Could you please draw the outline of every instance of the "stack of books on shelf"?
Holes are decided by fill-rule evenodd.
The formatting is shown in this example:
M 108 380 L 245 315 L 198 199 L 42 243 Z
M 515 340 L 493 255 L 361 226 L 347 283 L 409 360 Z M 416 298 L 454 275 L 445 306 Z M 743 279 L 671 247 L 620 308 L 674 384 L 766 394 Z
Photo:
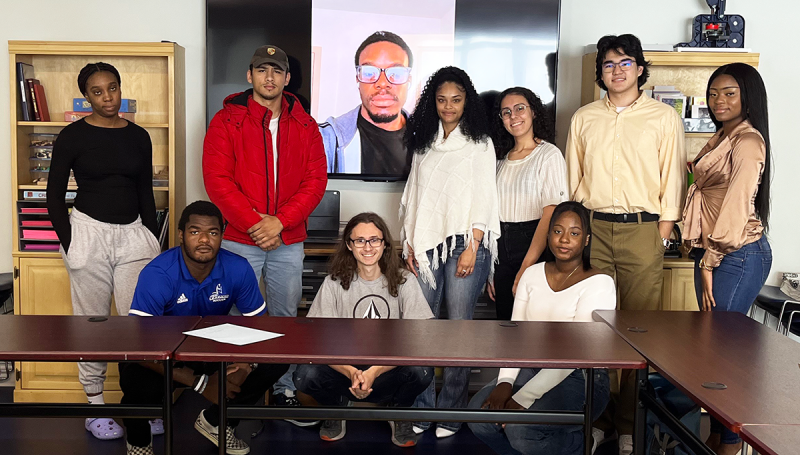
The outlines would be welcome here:
M 50 122 L 50 117 L 43 85 L 34 77 L 34 67 L 27 63 L 17 62 L 17 80 L 19 87 L 21 114 L 22 121 L 37 121 Z
M 716 127 L 711 120 L 706 102 L 705 96 L 687 96 L 673 86 L 654 86 L 652 90 L 644 90 L 648 95 L 657 100 L 673 107 L 680 116 L 684 124 L 684 131 L 688 133 L 712 133 L 716 131 Z

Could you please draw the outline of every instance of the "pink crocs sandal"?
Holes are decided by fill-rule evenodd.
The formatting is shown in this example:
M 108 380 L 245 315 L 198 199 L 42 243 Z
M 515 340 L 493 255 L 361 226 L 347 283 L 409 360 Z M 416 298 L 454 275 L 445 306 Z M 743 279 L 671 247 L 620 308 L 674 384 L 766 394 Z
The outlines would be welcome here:
M 164 434 L 164 423 L 162 419 L 156 419 L 152 420 L 149 420 L 149 422 L 151 430 L 151 434 L 154 435 L 160 435 Z
M 86 418 L 85 425 L 86 430 L 91 432 L 97 439 L 104 440 L 111 440 L 123 437 L 124 433 L 122 427 L 117 424 L 113 419 L 93 418 Z

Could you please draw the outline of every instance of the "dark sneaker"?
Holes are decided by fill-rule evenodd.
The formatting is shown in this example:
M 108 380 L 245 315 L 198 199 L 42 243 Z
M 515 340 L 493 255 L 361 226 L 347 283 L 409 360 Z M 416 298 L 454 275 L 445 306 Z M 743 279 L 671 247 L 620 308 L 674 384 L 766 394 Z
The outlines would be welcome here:
M 127 455 L 154 455 L 153 446 L 151 442 L 147 447 L 143 447 L 133 446 L 126 442 L 127 450 Z
M 346 433 L 346 420 L 323 420 L 320 430 L 320 438 L 326 441 L 335 441 L 343 438 Z
M 400 447 L 411 447 L 415 446 L 421 436 L 413 431 L 413 423 L 410 421 L 388 421 L 392 431 L 391 442 Z
M 250 453 L 250 448 L 245 442 L 235 436 L 233 428 L 229 426 L 226 429 L 226 453 L 229 455 L 246 455 Z M 218 431 L 218 427 L 211 426 L 205 418 L 204 415 L 204 411 L 201 411 L 194 425 L 195 429 L 217 446 L 219 448 Z
M 302 406 L 298 399 L 294 396 L 288 396 L 282 393 L 279 393 L 273 396 L 275 406 L 279 406 L 298 407 Z M 315 425 L 320 423 L 318 420 L 303 420 L 283 419 L 286 421 L 300 427 L 306 427 Z

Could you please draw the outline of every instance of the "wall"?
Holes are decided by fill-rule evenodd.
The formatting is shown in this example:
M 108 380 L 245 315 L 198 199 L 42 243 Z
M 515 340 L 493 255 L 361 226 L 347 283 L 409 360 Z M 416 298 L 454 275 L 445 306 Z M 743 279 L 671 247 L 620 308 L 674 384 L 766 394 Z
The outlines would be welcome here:
M 205 3 L 201 0 L 140 0 L 133 2 L 86 0 L 79 2 L 65 2 L 57 0 L 31 0 L 24 2 L 0 0 L 0 44 L 10 40 L 175 41 L 186 48 L 187 128 L 187 200 L 205 198 L 199 165 L 205 124 L 204 80 Z M 794 231 L 799 222 L 796 198 L 798 193 L 791 174 L 800 168 L 800 154 L 793 149 L 790 133 L 796 124 L 794 106 L 796 100 L 794 75 L 800 74 L 800 62 L 791 44 L 778 45 L 784 34 L 777 34 L 774 25 L 774 13 L 779 10 L 784 17 L 800 16 L 800 3 L 789 0 L 774 0 L 767 9 L 759 2 L 732 0 L 728 5 L 727 13 L 744 15 L 746 22 L 746 45 L 762 55 L 760 69 L 769 90 L 774 167 L 770 240 L 774 248 L 773 283 L 781 271 L 800 271 L 800 240 Z M 702 0 L 672 0 L 667 7 L 647 8 L 648 3 L 631 0 L 562 0 L 558 106 L 558 145 L 563 147 L 570 117 L 579 105 L 581 58 L 586 44 L 595 42 L 604 34 L 634 33 L 648 43 L 675 43 L 690 40 L 690 21 L 695 15 L 708 13 L 708 5 Z M 397 210 L 402 184 L 331 181 L 328 188 L 342 190 L 342 218 L 347 218 L 362 210 L 373 210 L 385 217 L 395 232 L 399 231 Z M 9 92 L 0 89 L 0 162 L 9 163 Z M 0 271 L 11 270 L 11 222 L 0 223 Z M 10 213 L 10 185 L 0 185 L 0 213 Z M 0 87 L 9 87 L 8 58 L 0 60 Z M 26 19 L 32 10 L 37 11 L 37 24 L 34 29 Z M 784 88 L 790 90 L 790 96 L 783 95 Z

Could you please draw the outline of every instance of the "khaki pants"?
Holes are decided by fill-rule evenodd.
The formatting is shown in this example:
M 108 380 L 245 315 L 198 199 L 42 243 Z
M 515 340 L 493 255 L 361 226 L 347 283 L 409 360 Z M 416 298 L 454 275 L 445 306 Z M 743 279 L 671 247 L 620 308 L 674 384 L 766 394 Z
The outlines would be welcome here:
M 615 279 L 618 293 L 618 310 L 659 310 L 661 306 L 661 296 L 663 280 L 663 260 L 664 248 L 658 228 L 658 222 L 632 223 L 616 223 L 593 219 L 591 223 L 593 237 L 591 245 L 591 265 Z M 608 432 L 616 428 L 619 434 L 632 435 L 635 406 L 635 372 L 631 370 L 609 370 L 611 386 L 611 400 L 603 415 L 595 422 L 596 427 Z

